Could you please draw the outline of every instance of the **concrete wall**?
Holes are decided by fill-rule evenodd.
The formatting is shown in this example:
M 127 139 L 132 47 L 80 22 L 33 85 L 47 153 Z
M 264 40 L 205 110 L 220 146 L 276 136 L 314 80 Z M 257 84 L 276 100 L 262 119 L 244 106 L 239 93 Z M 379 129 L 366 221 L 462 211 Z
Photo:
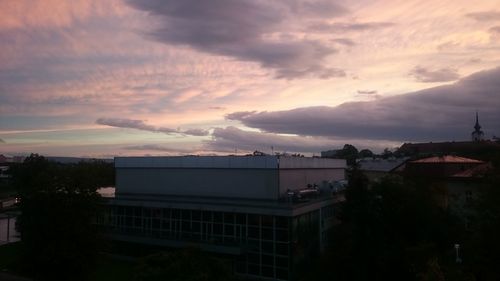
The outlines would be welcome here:
M 190 196 L 227 197 L 257 199 L 269 199 L 273 200 L 277 199 L 279 195 L 278 184 L 278 169 L 211 169 L 189 168 L 116 168 L 116 195 L 127 193 Z

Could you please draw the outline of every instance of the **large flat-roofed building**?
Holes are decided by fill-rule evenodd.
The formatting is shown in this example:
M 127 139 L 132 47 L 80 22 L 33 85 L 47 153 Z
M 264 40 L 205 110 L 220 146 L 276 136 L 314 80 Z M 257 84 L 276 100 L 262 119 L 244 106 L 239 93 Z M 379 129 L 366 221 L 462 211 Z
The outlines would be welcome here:
M 195 245 L 204 250 L 222 254 L 231 259 L 238 275 L 289 281 L 293 276 L 293 265 L 325 247 L 327 231 L 334 225 L 334 209 L 337 203 L 343 201 L 343 195 L 337 188 L 336 181 L 344 180 L 345 160 L 317 158 L 265 156 L 187 156 L 183 157 L 115 157 L 116 179 L 115 197 L 108 199 L 106 212 L 98 221 L 112 239 L 124 241 L 169 247 L 181 247 Z

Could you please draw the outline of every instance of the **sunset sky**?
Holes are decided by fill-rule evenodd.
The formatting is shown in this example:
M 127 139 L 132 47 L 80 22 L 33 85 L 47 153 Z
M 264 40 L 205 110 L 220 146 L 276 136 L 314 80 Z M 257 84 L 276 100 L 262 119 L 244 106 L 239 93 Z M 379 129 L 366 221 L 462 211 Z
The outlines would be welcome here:
M 166 155 L 247 153 L 255 150 L 315 154 L 323 150 L 339 148 L 347 143 L 379 152 L 386 147 L 395 148 L 404 142 L 470 140 L 477 109 L 486 138 L 500 135 L 500 7 L 498 0 L 402 1 L 258 0 L 66 0 L 0 0 L 0 153 L 12 155 L 35 153 L 55 156 L 111 157 L 117 155 Z

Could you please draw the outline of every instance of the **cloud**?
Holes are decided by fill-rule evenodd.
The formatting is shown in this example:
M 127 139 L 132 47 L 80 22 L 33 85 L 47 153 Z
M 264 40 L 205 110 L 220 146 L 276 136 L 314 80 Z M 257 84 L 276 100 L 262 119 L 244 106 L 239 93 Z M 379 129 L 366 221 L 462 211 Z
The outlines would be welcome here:
M 275 152 L 317 152 L 330 148 L 335 147 L 335 143 L 331 140 L 323 138 L 294 136 L 285 136 L 268 133 L 245 131 L 232 126 L 224 128 L 215 128 L 212 135 L 212 140 L 205 141 L 204 144 L 205 149 L 226 152 L 242 151 L 249 152 L 257 150 L 271 153 L 271 148 L 272 146 Z
M 443 68 L 436 70 L 430 70 L 427 68 L 419 66 L 415 66 L 409 73 L 409 75 L 414 77 L 416 81 L 425 83 L 440 82 L 454 81 L 460 78 L 460 75 L 458 74 L 456 69 L 448 68 Z
M 7 143 L 2 139 L 0 139 L 0 143 Z
M 308 32 L 327 33 L 339 33 L 352 32 L 369 31 L 371 30 L 387 28 L 395 25 L 394 23 L 388 22 L 376 22 L 354 23 L 329 23 L 322 22 L 318 23 L 310 24 L 307 28 Z
M 183 148 L 166 146 L 157 144 L 146 144 L 144 145 L 136 145 L 123 147 L 123 149 L 129 150 L 148 151 L 154 151 L 167 152 L 175 154 L 188 153 L 192 153 L 194 149 L 188 148 L 190 149 Z
M 493 21 L 500 20 L 500 11 L 482 11 L 484 12 L 479 12 L 469 13 L 465 15 L 465 16 L 473 19 L 479 21 Z
M 148 37 L 157 41 L 173 45 L 187 45 L 201 52 L 206 52 L 218 55 L 233 57 L 241 61 L 247 61 L 259 63 L 262 67 L 275 70 L 277 78 L 293 79 L 307 77 L 317 77 L 323 79 L 342 76 L 342 71 L 329 67 L 324 64 L 325 59 L 337 51 L 318 40 L 298 39 L 304 36 L 287 36 L 301 31 L 302 23 L 311 19 L 327 19 L 347 13 L 346 9 L 341 6 L 330 1 L 323 0 L 313 1 L 253 1 L 242 1 L 220 0 L 213 1 L 177 0 L 147 0 L 129 0 L 128 2 L 132 7 L 149 13 L 158 19 L 159 27 L 147 33 Z
M 486 134 L 494 134 L 500 132 L 500 81 L 500 67 L 491 70 L 479 72 L 461 79 L 453 84 L 431 88 L 416 92 L 369 101 L 344 103 L 336 107 L 321 106 L 298 108 L 284 111 L 260 112 L 237 112 L 225 115 L 228 120 L 237 120 L 249 127 L 256 128 L 268 133 L 293 134 L 308 136 L 312 136 L 374 140 L 415 141 L 463 140 L 469 139 L 473 124 L 474 113 L 476 109 L 480 109 L 480 122 Z
M 356 43 L 352 40 L 348 38 L 333 38 L 335 39 L 331 39 L 330 41 L 335 43 L 351 47 L 356 45 Z
M 373 95 L 377 94 L 377 91 L 375 90 L 358 90 L 357 93 L 361 95 Z
M 500 35 L 500 26 L 495 26 L 493 27 L 492 27 L 489 29 L 490 33 L 497 35 Z
M 209 131 L 202 129 L 186 129 L 188 130 L 175 129 L 164 127 L 157 127 L 150 125 L 146 124 L 143 120 L 139 120 L 118 118 L 100 118 L 96 120 L 96 124 L 109 126 L 113 127 L 124 128 L 128 128 L 140 130 L 160 133 L 171 134 L 178 134 L 196 136 L 205 136 L 209 135 Z

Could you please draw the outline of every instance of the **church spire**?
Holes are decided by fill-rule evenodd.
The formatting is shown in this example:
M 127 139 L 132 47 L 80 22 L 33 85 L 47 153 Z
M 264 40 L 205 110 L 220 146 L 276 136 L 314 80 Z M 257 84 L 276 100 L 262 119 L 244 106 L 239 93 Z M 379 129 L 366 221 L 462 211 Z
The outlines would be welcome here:
M 476 122 L 474 127 L 475 131 L 480 131 L 481 127 L 479 124 L 478 119 L 478 111 L 476 111 Z
M 482 141 L 483 139 L 484 134 L 482 130 L 481 132 L 481 126 L 479 125 L 478 116 L 478 111 L 476 111 L 476 121 L 474 127 L 475 130 L 471 133 L 472 139 L 472 141 Z

